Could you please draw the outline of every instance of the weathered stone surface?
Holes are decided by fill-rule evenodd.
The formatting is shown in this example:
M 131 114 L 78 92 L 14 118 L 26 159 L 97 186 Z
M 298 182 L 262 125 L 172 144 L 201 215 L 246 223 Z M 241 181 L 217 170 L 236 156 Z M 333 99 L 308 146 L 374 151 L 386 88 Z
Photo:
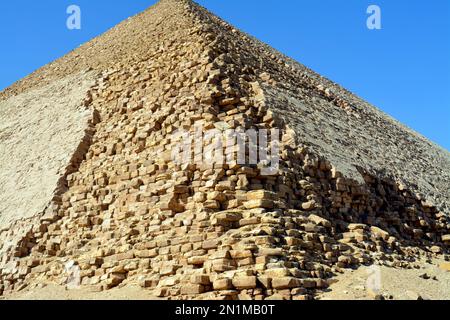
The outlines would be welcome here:
M 269 209 L 274 207 L 274 205 L 273 201 L 264 199 L 259 199 L 255 200 L 251 200 L 244 203 L 244 205 L 246 209 L 263 208 L 267 208 Z
M 280 278 L 273 278 L 272 281 L 272 287 L 275 289 L 280 289 L 278 290 L 287 289 L 298 287 L 300 286 L 301 282 L 300 280 L 292 277 L 284 277 Z
M 52 221 L 55 214 L 51 211 L 53 198 L 58 197 L 64 192 L 66 177 L 77 168 L 89 146 L 89 138 L 92 130 L 91 125 L 95 123 L 94 110 L 83 105 L 83 101 L 91 94 L 91 88 L 95 83 L 94 74 L 82 72 L 65 77 L 61 80 L 7 99 L 0 99 L 0 242 L 4 231 L 15 225 L 15 234 L 10 236 L 7 242 L 16 243 L 20 241 L 37 221 L 44 216 Z M 0 244 L 0 255 L 4 254 L 6 249 Z
M 200 294 L 204 292 L 204 286 L 200 284 L 187 284 L 181 287 L 181 294 L 186 295 L 193 295 Z
M 252 289 L 257 287 L 257 278 L 254 276 L 238 276 L 234 278 L 233 277 L 232 282 L 233 286 L 237 288 L 238 289 Z
M 218 279 L 213 282 L 213 286 L 214 290 L 229 290 L 233 288 L 232 281 L 233 280 L 226 278 L 222 278 L 224 279 Z
M 375 235 L 377 237 L 381 238 L 385 240 L 388 240 L 389 237 L 389 233 L 383 230 L 382 229 L 375 226 L 372 226 L 370 229 L 371 233 Z
M 331 227 L 332 224 L 327 220 L 319 216 L 313 214 L 309 216 L 309 219 L 315 223 L 315 224 L 320 225 L 326 227 Z
M 312 200 L 307 202 L 306 202 L 302 204 L 302 208 L 307 211 L 311 211 L 311 210 L 315 209 L 316 205 L 316 202 Z
M 195 275 L 191 277 L 191 283 L 194 284 L 209 285 L 211 283 L 209 275 Z

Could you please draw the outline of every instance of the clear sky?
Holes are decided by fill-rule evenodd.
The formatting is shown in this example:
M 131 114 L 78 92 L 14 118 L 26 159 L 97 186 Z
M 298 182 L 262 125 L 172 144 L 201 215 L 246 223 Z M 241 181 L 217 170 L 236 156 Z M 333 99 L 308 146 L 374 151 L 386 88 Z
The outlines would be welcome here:
M 323 75 L 340 84 L 450 151 L 450 0 L 444 0 L 230 0 L 198 0 L 198 2 L 242 30 L 258 38 Z M 83 43 L 107 30 L 119 22 L 155 3 L 155 0 L 1 0 L 0 5 L 0 91 L 36 69 L 61 56 Z M 66 8 L 73 3 L 81 8 L 81 30 L 68 30 L 66 26 Z M 382 30 L 370 30 L 366 27 L 367 9 L 373 3 L 381 8 Z

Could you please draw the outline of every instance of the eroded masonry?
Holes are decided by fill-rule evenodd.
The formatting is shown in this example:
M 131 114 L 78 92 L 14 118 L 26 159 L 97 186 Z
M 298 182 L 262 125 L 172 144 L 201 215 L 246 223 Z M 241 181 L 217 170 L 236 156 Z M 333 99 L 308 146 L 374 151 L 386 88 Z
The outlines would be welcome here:
M 422 256 L 448 255 L 450 239 L 450 154 L 340 87 L 229 25 L 189 0 L 163 0 L 154 6 L 34 73 L 0 93 L 0 200 L 0 295 L 48 283 L 88 286 L 95 290 L 104 290 L 131 283 L 138 283 L 156 296 L 174 299 L 309 299 L 326 287 L 335 273 L 344 268 L 373 263 L 409 268 L 410 262 Z M 176 143 L 172 138 L 176 130 L 190 131 L 200 124 L 206 129 L 280 129 L 280 168 L 272 175 L 263 175 L 258 165 L 203 163 L 178 164 L 171 156 Z M 21 140 L 17 148 L 11 142 Z

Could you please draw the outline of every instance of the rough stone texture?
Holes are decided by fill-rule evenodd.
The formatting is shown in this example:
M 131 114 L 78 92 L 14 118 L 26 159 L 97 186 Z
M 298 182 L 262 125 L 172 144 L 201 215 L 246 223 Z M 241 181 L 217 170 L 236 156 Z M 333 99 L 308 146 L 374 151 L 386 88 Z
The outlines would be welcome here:
M 158 4 L 31 75 L 0 94 L 0 99 L 6 99 L 88 68 L 98 75 L 95 86 L 90 88 L 88 106 L 99 113 L 91 124 L 92 135 L 81 163 L 66 177 L 67 189 L 42 218 L 14 228 L 27 230 L 13 251 L 1 256 L 0 291 L 6 294 L 48 282 L 65 284 L 78 277 L 79 284 L 97 290 L 138 283 L 160 297 L 175 299 L 309 299 L 328 286 L 329 279 L 342 269 L 372 263 L 408 268 L 417 257 L 449 254 L 444 240 L 449 233 L 448 188 L 448 153 L 432 145 L 342 89 L 239 31 L 188 0 L 163 0 Z M 198 123 L 207 129 L 280 129 L 282 134 L 280 169 L 271 176 L 261 174 L 261 166 L 191 162 L 182 166 L 172 161 L 171 155 L 178 142 L 172 135 L 179 128 L 193 131 Z M 376 126 L 390 130 L 373 150 L 363 136 L 355 137 L 363 120 L 376 122 Z M 415 153 L 417 148 L 425 148 L 427 153 L 415 155 L 431 166 L 424 169 L 418 159 L 405 164 L 405 157 Z M 392 141 L 398 136 L 412 141 L 397 155 Z M 343 128 L 342 139 L 331 134 L 334 126 Z M 322 139 L 335 148 L 325 148 Z M 321 108 L 330 116 L 319 115 Z
M 448 200 L 450 196 L 450 153 L 446 151 L 362 100 L 356 99 L 343 108 L 337 108 L 331 99 L 335 99 L 331 92 L 337 91 L 344 96 L 344 101 L 348 101 L 347 94 L 330 82 L 322 81 L 318 88 L 324 88 L 325 97 L 312 99 L 305 98 L 304 92 L 296 92 L 294 84 L 291 88 L 275 88 L 271 86 L 265 86 L 269 103 L 275 113 L 289 125 L 296 133 L 296 139 L 331 161 L 346 177 L 350 177 L 361 183 L 364 183 L 362 172 L 370 172 L 378 176 L 395 181 L 416 192 L 422 198 L 426 198 L 431 204 L 439 206 L 442 210 L 449 211 Z
M 84 100 L 89 88 L 94 82 L 87 73 L 59 81 L 47 86 L 0 101 L 0 212 L 0 229 L 7 227 L 16 220 L 29 218 L 39 212 L 43 212 L 48 205 L 57 186 L 59 180 L 64 174 L 74 152 L 85 135 L 85 131 L 92 116 L 92 111 L 84 106 Z
M 42 87 L 0 101 L 0 255 L 2 264 L 8 255 L 21 252 L 21 241 L 39 222 L 60 200 L 61 195 L 67 190 L 67 175 L 76 170 L 87 150 L 91 134 L 90 130 L 94 117 L 95 111 L 87 107 L 89 103 L 89 89 L 95 82 L 91 73 L 83 72 L 66 77 Z

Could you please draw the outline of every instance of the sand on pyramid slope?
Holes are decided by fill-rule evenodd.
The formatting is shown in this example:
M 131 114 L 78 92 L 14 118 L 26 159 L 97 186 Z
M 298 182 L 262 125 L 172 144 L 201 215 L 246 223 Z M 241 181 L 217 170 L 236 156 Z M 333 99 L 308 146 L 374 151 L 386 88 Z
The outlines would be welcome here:
M 87 135 L 86 131 L 93 117 L 93 111 L 85 106 L 89 88 L 94 84 L 92 73 L 80 73 L 57 81 L 47 85 L 0 101 L 0 235 L 2 252 L 9 249 L 8 242 L 14 247 L 21 238 L 26 230 L 34 227 L 31 221 L 42 216 L 55 198 L 61 195 L 67 189 L 65 178 L 69 172 L 75 170 L 76 163 L 81 161 L 83 149 L 86 149 Z M 28 228 L 23 229 L 11 227 L 18 224 L 28 224 Z

